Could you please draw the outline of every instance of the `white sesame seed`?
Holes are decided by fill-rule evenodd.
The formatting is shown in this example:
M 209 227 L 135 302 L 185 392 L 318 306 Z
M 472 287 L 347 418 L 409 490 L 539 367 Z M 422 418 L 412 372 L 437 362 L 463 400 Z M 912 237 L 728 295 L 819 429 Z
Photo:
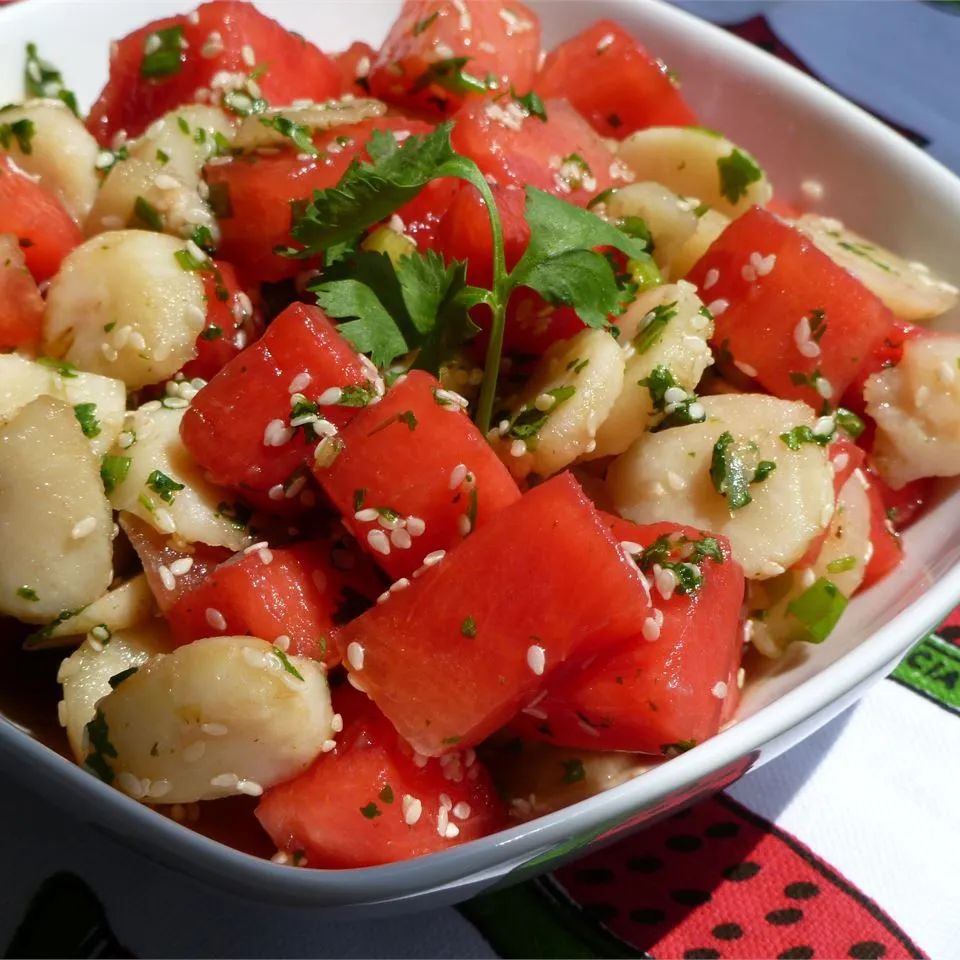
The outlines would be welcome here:
M 707 307 L 708 312 L 714 316 L 714 317 L 722 315 L 729 307 L 729 302 L 724 299 L 717 299 L 708 304 Z
M 541 412 L 546 412 L 552 409 L 556 404 L 556 397 L 547 393 L 541 393 L 536 398 L 534 402 L 534 407 Z
M 204 755 L 206 748 L 206 743 L 200 739 L 192 743 L 181 751 L 182 759 L 188 763 L 193 763 L 199 761 Z
M 527 452 L 527 447 L 526 442 L 520 439 L 515 439 L 510 446 L 510 455 L 516 458 L 523 457 Z
M 447 839 L 454 839 L 459 835 L 460 831 L 459 827 L 456 824 L 448 822 L 443 836 Z
M 653 608 L 651 612 L 650 616 L 645 619 L 641 629 L 642 634 L 645 640 L 652 642 L 658 640 L 664 619 L 663 611 Z
M 244 548 L 243 552 L 245 556 L 258 552 L 262 549 L 269 546 L 268 541 L 259 541 Z
M 412 545 L 412 539 L 409 533 L 400 526 L 391 532 L 390 537 L 390 541 L 395 548 L 402 549 L 409 549 Z
M 449 813 L 447 808 L 441 805 L 438 811 L 437 818 L 437 832 L 441 837 L 445 837 L 447 828 L 449 824 Z
M 108 343 L 104 342 L 100 346 L 101 353 L 107 362 L 115 362 L 118 357 L 118 351 Z
M 468 514 L 460 514 L 457 519 L 457 526 L 458 532 L 463 538 L 469 535 L 472 529 L 472 522 Z
M 257 554 L 261 562 L 265 565 L 269 565 L 273 559 L 273 553 L 267 547 L 258 551 Z
M 161 564 L 156 568 L 162 584 L 165 589 L 172 592 L 176 587 L 176 579 L 168 567 Z
M 343 723 L 342 714 L 336 713 L 332 715 L 331 724 L 331 729 L 335 732 L 342 732 L 343 728 Z
M 415 766 L 422 769 L 426 767 L 430 759 L 429 757 L 414 750 L 413 759 Z
M 800 573 L 800 584 L 803 589 L 809 589 L 816 582 L 817 576 L 815 571 L 810 567 L 805 567 Z
M 239 782 L 239 777 L 234 773 L 225 773 L 213 777 L 210 781 L 211 786 L 219 788 L 226 788 L 235 789 Z
M 263 795 L 264 790 L 261 784 L 255 781 L 247 779 L 240 779 L 237 784 L 236 790 L 241 794 L 254 797 Z
M 460 801 L 452 807 L 452 812 L 455 817 L 460 820 L 464 820 L 468 819 L 472 812 L 469 804 L 465 801 Z
M 832 464 L 835 475 L 836 474 L 842 473 L 847 467 L 849 463 L 849 456 L 846 452 L 842 452 L 833 458 Z
M 205 251 L 200 248 L 192 239 L 186 241 L 186 251 L 196 260 L 202 263 L 206 262 L 209 258 Z
M 355 512 L 354 519 L 360 522 L 371 522 L 377 520 L 379 516 L 379 514 L 377 510 L 373 508 L 364 508 Z
M 282 446 L 290 441 L 294 434 L 294 430 L 280 419 L 273 419 L 267 425 L 264 432 L 263 445 L 270 447 L 277 447 Z
M 285 652 L 289 650 L 291 643 L 291 638 L 285 634 L 280 634 L 275 639 L 273 645 L 282 651 Z
M 363 670 L 365 653 L 362 645 L 356 641 L 352 641 L 347 648 L 347 659 L 350 667 L 357 671 Z
M 141 799 L 145 793 L 142 782 L 139 778 L 126 771 L 121 771 L 116 777 L 118 786 L 127 794 L 136 799 Z
M 722 700 L 726 698 L 728 691 L 728 686 L 726 682 L 718 681 L 711 689 L 712 695 L 718 699 Z
M 757 277 L 765 276 L 771 273 L 775 266 L 776 262 L 776 254 L 772 253 L 762 257 L 758 252 L 751 253 L 751 263 L 756 273 Z
M 829 436 L 836 430 L 836 422 L 833 416 L 824 416 L 817 419 L 812 429 L 813 435 L 821 437 Z
M 309 373 L 304 371 L 295 376 L 291 381 L 288 387 L 288 391 L 292 394 L 302 392 L 310 383 L 312 378 Z
M 801 182 L 800 188 L 804 198 L 812 202 L 816 202 L 822 200 L 824 193 L 824 189 L 823 185 L 819 180 L 808 179 Z
M 425 532 L 426 526 L 424 519 L 414 516 L 410 516 L 406 518 L 406 531 L 413 537 L 419 537 Z
M 528 647 L 526 657 L 527 665 L 533 673 L 539 676 L 543 675 L 546 663 L 546 652 L 542 646 L 534 644 Z
M 426 567 L 430 567 L 435 565 L 445 558 L 446 550 L 436 550 L 426 555 L 423 560 L 423 565 Z
M 210 736 L 222 736 L 228 734 L 228 727 L 219 723 L 203 723 L 201 726 L 201 732 Z
M 75 540 L 82 539 L 92 533 L 96 528 L 97 522 L 95 517 L 91 516 L 87 516 L 78 521 L 73 527 L 71 531 L 71 538 Z
M 833 387 L 829 380 L 823 377 L 818 377 L 815 382 L 815 389 L 818 394 L 825 399 L 830 399 L 833 394 Z
M 449 477 L 449 490 L 455 490 L 463 483 L 467 473 L 467 468 L 465 464 L 459 463 L 452 470 Z
M 753 378 L 757 377 L 758 371 L 751 365 L 745 362 L 734 360 L 733 365 L 742 373 L 746 376 Z
M 212 31 L 205 40 L 200 50 L 202 58 L 209 59 L 218 56 L 224 51 L 224 47 L 221 34 L 217 31 Z
M 418 822 L 422 814 L 422 803 L 419 799 L 406 793 L 402 798 L 401 803 L 401 808 L 404 821 L 408 826 L 412 826 Z
M 658 592 L 664 600 L 670 600 L 676 589 L 678 581 L 676 575 L 673 570 L 662 568 L 659 564 L 655 564 L 653 569 L 655 586 Z
M 373 529 L 367 532 L 367 541 L 371 548 L 382 555 L 389 555 L 391 551 L 390 542 L 382 529 Z
M 755 282 L 757 278 L 757 274 L 755 268 L 749 264 L 744 264 L 741 269 L 741 275 L 744 280 L 749 283 Z
M 285 490 L 284 495 L 286 499 L 293 499 L 299 495 L 303 490 L 306 484 L 307 480 L 306 476 L 301 474 L 295 478 Z
M 720 274 L 716 268 L 710 268 L 705 275 L 702 287 L 703 290 L 707 290 L 714 286 L 718 282 Z
M 214 608 L 207 608 L 205 611 L 205 618 L 208 625 L 215 630 L 224 631 L 227 627 L 227 623 L 222 613 L 218 610 Z
M 766 561 L 760 565 L 760 572 L 769 577 L 778 576 L 785 572 L 785 568 L 781 565 L 772 561 Z M 832 515 L 832 504 L 829 508 Z
M 692 402 L 688 408 L 688 412 L 691 419 L 696 422 L 705 419 L 706 413 L 705 409 L 700 402 Z
M 342 398 L 342 389 L 338 387 L 330 387 L 321 393 L 317 400 L 318 406 L 328 406 L 338 404 Z
M 251 45 L 246 44 L 241 47 L 241 57 L 245 65 L 249 67 L 255 66 L 256 62 L 256 58 L 255 53 Z
M 745 669 L 742 667 L 738 669 L 737 678 L 737 683 L 738 689 L 743 689 L 745 681 L 746 674 Z

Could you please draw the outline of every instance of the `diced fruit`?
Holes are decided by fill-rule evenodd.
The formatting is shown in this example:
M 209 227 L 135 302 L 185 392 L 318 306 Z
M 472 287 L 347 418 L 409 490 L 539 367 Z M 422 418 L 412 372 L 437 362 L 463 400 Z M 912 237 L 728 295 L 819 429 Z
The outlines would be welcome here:
M 437 379 L 421 371 L 413 371 L 388 391 L 383 401 L 360 412 L 339 436 L 344 448 L 330 466 L 314 465 L 314 472 L 321 486 L 343 515 L 345 525 L 393 580 L 411 576 L 432 552 L 451 549 L 520 496 L 517 486 L 478 430 L 462 410 L 455 397 L 442 390 Z
M 188 450 L 219 484 L 262 491 L 288 482 L 313 452 L 320 437 L 311 421 L 296 429 L 289 424 L 301 408 L 306 417 L 312 411 L 328 434 L 345 425 L 361 406 L 376 397 L 374 370 L 359 357 L 318 308 L 295 302 L 273 321 L 262 338 L 231 361 L 199 392 L 184 417 L 181 433 Z
M 369 75 L 371 67 L 377 55 L 377 51 L 364 41 L 355 41 L 350 47 L 332 57 L 334 63 L 340 73 L 343 91 L 361 97 L 368 96 L 370 92 Z
M 625 168 L 622 174 L 610 150 L 600 137 L 568 103 L 562 100 L 549 100 L 545 104 L 548 121 L 524 112 L 517 103 L 480 101 L 467 103 L 455 116 L 451 142 L 457 151 L 473 159 L 484 173 L 499 182 L 533 186 L 556 195 L 573 204 L 585 207 L 596 194 L 633 178 Z
M 865 412 L 864 390 L 867 379 L 873 375 L 898 364 L 903 356 L 904 346 L 907 341 L 926 334 L 923 327 L 895 319 L 891 328 L 864 360 L 855 378 L 843 396 L 843 405 L 862 416 Z M 872 427 L 872 422 L 867 425 Z
M 419 121 L 393 117 L 369 120 L 322 133 L 313 140 L 319 155 L 311 157 L 291 148 L 272 155 L 246 154 L 227 162 L 208 166 L 205 172 L 217 213 L 222 235 L 219 254 L 235 265 L 247 282 L 275 281 L 294 276 L 305 267 L 304 261 L 278 256 L 273 250 L 291 244 L 292 202 L 309 199 L 314 191 L 335 186 L 354 159 L 368 159 L 364 148 L 374 130 L 417 133 L 429 132 L 430 126 Z
M 364 578 L 336 566 L 335 558 L 344 552 L 342 544 L 307 542 L 286 547 L 270 548 L 262 546 L 247 551 L 216 567 L 200 584 L 182 596 L 167 614 L 177 646 L 213 634 L 231 634 L 255 636 L 280 646 L 287 637 L 289 654 L 323 661 L 332 668 L 340 659 L 331 637 L 337 628 L 364 611 L 380 588 L 373 577 Z
M 438 760 L 415 757 L 371 700 L 345 686 L 334 694 L 334 705 L 344 725 L 333 750 L 318 757 L 311 767 L 297 778 L 267 791 L 257 809 L 257 818 L 281 851 L 288 853 L 293 862 L 320 868 L 352 868 L 394 862 L 436 852 L 486 835 L 505 826 L 505 814 L 488 775 L 470 749 Z
M 714 344 L 721 362 L 732 363 L 778 397 L 804 400 L 818 409 L 826 398 L 836 403 L 856 376 L 863 362 L 892 331 L 893 316 L 876 296 L 814 246 L 811 240 L 763 209 L 755 207 L 731 223 L 692 269 L 687 278 L 697 285 L 715 318 Z
M 0 233 L 0 350 L 31 347 L 40 341 L 42 330 L 43 302 L 34 279 L 26 266 L 24 255 L 14 235 Z
M 538 17 L 520 2 L 513 2 L 509 6 L 480 0 L 407 0 L 381 48 L 369 76 L 369 87 L 373 95 L 389 103 L 439 116 L 449 115 L 468 99 L 505 93 L 512 88 L 525 94 L 533 84 L 540 50 L 540 29 Z
M 922 478 L 911 482 L 896 490 L 890 487 L 871 468 L 868 472 L 870 484 L 878 490 L 884 503 L 885 514 L 897 532 L 908 528 L 922 512 L 933 491 L 934 482 L 932 478 Z
M 81 232 L 59 200 L 32 179 L 20 172 L 7 155 L 0 151 L 0 235 L 9 234 L 15 238 L 23 254 L 27 267 L 38 283 L 47 279 L 57 272 L 64 257 L 83 240 Z
M 903 547 L 901 541 L 889 516 L 884 497 L 884 486 L 880 480 L 868 475 L 866 489 L 870 504 L 870 541 L 873 549 L 868 562 L 862 584 L 864 588 L 872 585 L 885 577 L 900 564 L 903 558 Z
M 671 756 L 712 736 L 718 731 L 725 699 L 735 694 L 742 642 L 738 625 L 744 590 L 743 570 L 732 557 L 727 540 L 667 522 L 641 527 L 612 516 L 605 519 L 614 536 L 648 574 L 654 606 L 639 630 L 627 641 L 582 663 L 572 661 L 546 684 L 545 691 L 528 703 L 511 725 L 521 734 L 562 746 L 604 750 L 620 750 Z M 702 579 L 700 585 L 686 593 L 683 585 Z
M 646 49 L 623 28 L 611 20 L 601 20 L 574 37 L 557 46 L 547 57 L 535 82 L 535 87 L 544 98 L 565 98 L 604 136 L 622 138 L 639 129 L 654 126 L 681 126 L 696 123 L 696 118 L 680 94 L 677 84 L 662 62 L 651 56 Z
M 86 125 L 102 144 L 108 145 L 121 130 L 130 138 L 139 135 L 152 121 L 178 106 L 203 100 L 202 92 L 225 95 L 224 106 L 241 115 L 252 111 L 257 94 L 270 103 L 287 104 L 300 97 L 320 101 L 339 95 L 342 83 L 335 64 L 315 46 L 259 12 L 253 4 L 234 0 L 216 0 L 201 5 L 194 13 L 154 21 L 118 41 L 111 56 L 109 80 L 90 112 Z M 256 71 L 257 78 L 253 87 L 247 79 Z M 224 86 L 224 78 L 241 82 Z
M 499 512 L 425 574 L 347 626 L 337 639 L 352 681 L 370 695 L 402 735 L 417 751 L 435 757 L 454 747 L 474 746 L 500 727 L 533 698 L 547 678 L 567 660 L 612 647 L 634 635 L 650 608 L 637 568 L 624 555 L 600 516 L 570 474 L 562 474 L 531 490 L 512 506 Z

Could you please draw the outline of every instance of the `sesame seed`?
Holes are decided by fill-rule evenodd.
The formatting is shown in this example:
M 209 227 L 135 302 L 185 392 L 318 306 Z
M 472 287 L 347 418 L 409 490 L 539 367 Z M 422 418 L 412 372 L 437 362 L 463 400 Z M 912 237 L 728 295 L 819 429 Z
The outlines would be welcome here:
M 811 338 L 811 328 L 809 319 L 805 315 L 796 325 L 793 332 L 793 336 L 796 347 L 803 357 L 814 358 L 821 354 L 821 349 L 819 344 Z
M 429 757 L 414 750 L 413 759 L 415 766 L 422 769 L 426 767 L 430 759 Z
M 460 831 L 459 827 L 456 824 L 448 822 L 443 836 L 448 839 L 454 839 L 459 835 Z
M 662 611 L 654 608 L 651 612 L 650 616 L 645 619 L 642 628 L 642 634 L 645 640 L 652 642 L 659 639 L 662 625 L 664 620 L 664 616 Z
M 300 392 L 306 388 L 310 383 L 312 379 L 311 375 L 306 372 L 301 372 L 292 379 L 288 387 L 288 392 L 292 394 Z
M 751 264 L 756 272 L 757 277 L 765 276 L 772 272 L 776 263 L 776 254 L 771 253 L 765 256 L 760 255 L 759 252 L 753 252 L 750 257 Z
M 741 275 L 743 279 L 749 283 L 755 282 L 757 278 L 757 274 L 755 268 L 749 264 L 745 264 L 741 269 Z
M 205 611 L 205 618 L 208 625 L 215 630 L 224 631 L 227 627 L 227 623 L 222 613 L 218 610 L 214 608 L 207 608 Z
M 412 826 L 418 822 L 422 814 L 422 802 L 417 798 L 406 793 L 402 798 L 401 803 L 401 808 L 404 821 L 408 826 Z
M 414 516 L 408 516 L 406 519 L 406 531 L 413 537 L 419 537 L 425 532 L 426 526 L 424 519 Z
M 107 362 L 115 362 L 119 356 L 117 350 L 108 343 L 105 342 L 100 345 L 100 351 Z
M 213 777 L 210 781 L 211 786 L 219 788 L 230 788 L 235 789 L 239 782 L 239 777 L 234 773 L 225 773 Z
M 255 781 L 247 779 L 240 779 L 237 784 L 237 791 L 242 794 L 254 797 L 261 796 L 264 791 L 262 785 Z
M 546 653 L 543 647 L 538 645 L 531 645 L 527 651 L 526 657 L 527 665 L 533 673 L 539 676 L 543 675 L 546 663 Z
M 305 475 L 301 475 L 296 477 L 284 491 L 284 495 L 286 499 L 293 499 L 298 496 L 306 485 L 307 479 Z
M 281 634 L 276 637 L 273 645 L 282 651 L 285 652 L 289 650 L 291 643 L 291 638 L 285 634 Z
M 769 577 L 778 576 L 785 572 L 785 568 L 781 565 L 772 561 L 766 561 L 760 565 L 760 572 Z M 829 508 L 832 515 L 832 505 Z
M 264 548 L 269 546 L 268 541 L 260 541 L 246 547 L 243 551 L 244 555 L 249 555 L 257 552 Z
M 846 452 L 842 452 L 833 459 L 832 464 L 835 475 L 836 474 L 842 473 L 847 467 L 849 463 L 849 456 Z
M 336 748 L 336 741 L 332 739 L 328 739 L 323 742 L 321 748 L 321 752 L 328 753 L 332 751 Z M 352 678 L 348 677 L 348 678 L 352 683 Z M 358 690 L 362 688 L 357 687 Z
M 368 76 L 371 64 L 370 58 L 368 56 L 364 56 L 356 63 L 355 74 L 358 79 L 362 79 Z
M 612 32 L 604 35 L 596 45 L 596 49 L 597 53 L 602 53 L 614 43 L 615 38 Z
M 694 402 L 689 405 L 688 410 L 689 415 L 692 420 L 697 421 L 705 419 L 706 413 L 705 409 L 700 402 Z
M 357 671 L 363 670 L 365 653 L 362 645 L 356 641 L 352 641 L 348 646 L 347 651 L 347 659 L 350 667 Z
M 520 439 L 515 439 L 510 446 L 510 455 L 515 458 L 523 457 L 527 452 L 527 447 L 526 442 Z
M 321 393 L 317 400 L 317 405 L 324 406 L 336 405 L 342 398 L 342 389 L 338 387 L 330 387 Z
M 182 750 L 181 754 L 185 762 L 190 763 L 199 761 L 203 756 L 205 752 L 206 746 L 205 742 L 198 739 Z
M 203 58 L 209 59 L 220 55 L 224 50 L 224 46 L 221 34 L 217 31 L 212 31 L 207 37 L 202 46 L 200 51 Z
M 263 445 L 270 447 L 277 447 L 282 446 L 290 441 L 294 434 L 294 430 L 279 419 L 273 419 L 267 425 L 264 432 Z
M 472 529 L 472 522 L 468 514 L 460 514 L 457 519 L 457 526 L 458 532 L 463 538 L 469 535 Z
M 445 837 L 448 825 L 449 825 L 449 813 L 447 808 L 441 805 L 438 811 L 437 818 L 437 832 L 441 837 Z
M 737 683 L 738 689 L 743 689 L 746 674 L 745 669 L 742 667 L 738 669 L 737 678 Z
M 800 188 L 804 198 L 812 202 L 816 202 L 823 199 L 824 193 L 824 188 L 822 183 L 817 180 L 808 179 L 801 182 Z
M 537 410 L 542 412 L 546 412 L 552 409 L 556 404 L 556 397 L 546 393 L 541 393 L 535 398 L 534 405 Z
M 676 575 L 673 570 L 662 568 L 659 564 L 655 564 L 653 569 L 655 586 L 658 592 L 664 600 L 670 600 L 676 589 L 678 581 Z
M 464 463 L 459 463 L 452 470 L 449 477 L 449 490 L 456 490 L 464 481 L 467 475 L 467 468 Z
M 365 508 L 355 512 L 354 519 L 360 522 L 371 522 L 377 520 L 379 516 L 379 514 L 377 510 L 373 508 Z
M 715 317 L 724 313 L 729 308 L 729 302 L 724 299 L 717 299 L 708 304 L 707 307 L 708 312 Z
M 96 528 L 97 523 L 95 517 L 91 516 L 87 516 L 78 521 L 73 527 L 71 531 L 71 538 L 75 540 L 82 539 L 92 533 Z
M 370 547 L 375 551 L 383 555 L 389 555 L 391 551 L 390 542 L 382 529 L 371 529 L 367 535 L 367 541 Z
M 254 50 L 249 44 L 244 44 L 241 49 L 241 57 L 245 65 L 251 67 L 255 66 L 256 62 L 256 58 Z
M 817 393 L 824 399 L 830 399 L 833 394 L 833 387 L 829 380 L 823 377 L 818 377 L 815 382 L 815 388 Z
M 168 567 L 160 564 L 157 569 L 161 582 L 164 588 L 169 591 L 173 591 L 176 587 L 176 579 Z
M 267 548 L 265 548 L 258 551 L 257 554 L 261 562 L 265 565 L 269 565 L 273 559 L 273 552 Z
M 464 820 L 468 819 L 472 811 L 468 802 L 460 801 L 452 807 L 452 812 L 455 817 L 460 820 Z
M 836 430 L 836 423 L 834 417 L 830 416 L 824 416 L 817 419 L 812 429 L 813 435 L 822 437 L 829 436 Z
M 708 290 L 716 284 L 720 276 L 719 271 L 715 268 L 710 268 L 705 275 L 704 281 L 702 285 L 702 290 Z
M 734 360 L 733 365 L 742 373 L 746 376 L 753 378 L 757 377 L 758 371 L 751 365 L 741 361 Z
M 400 526 L 391 532 L 390 537 L 390 541 L 394 547 L 402 550 L 409 549 L 412 545 L 412 539 L 409 533 Z
M 426 567 L 430 567 L 436 565 L 446 556 L 446 550 L 436 550 L 426 555 L 423 560 L 423 565 Z
M 139 778 L 126 771 L 121 771 L 116 777 L 118 785 L 122 790 L 135 799 L 139 799 L 143 797 L 145 793 L 142 782 Z
M 726 698 L 728 691 L 728 686 L 726 682 L 722 681 L 718 681 L 711 689 L 712 695 L 718 699 L 722 700 Z
M 800 574 L 800 584 L 803 589 L 809 589 L 815 583 L 817 578 L 816 573 L 811 567 L 805 567 Z

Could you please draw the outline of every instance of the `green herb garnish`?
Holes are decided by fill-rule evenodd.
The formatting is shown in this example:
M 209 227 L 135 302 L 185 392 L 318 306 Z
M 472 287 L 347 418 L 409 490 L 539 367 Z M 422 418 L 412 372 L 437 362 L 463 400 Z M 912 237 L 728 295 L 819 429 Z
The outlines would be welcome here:
M 744 196 L 749 185 L 760 180 L 763 176 L 763 172 L 750 155 L 738 148 L 734 148 L 730 154 L 717 160 L 721 193 L 730 203 L 735 204 Z
M 101 431 L 100 422 L 96 416 L 96 404 L 92 402 L 74 404 L 74 413 L 84 435 L 88 438 L 93 438 L 99 435 Z
M 182 26 L 177 25 L 147 34 L 144 43 L 144 54 L 139 71 L 143 78 L 160 79 L 174 75 L 180 71 L 183 63 L 183 51 L 186 45 L 184 39 Z
M 162 472 L 158 470 L 154 470 L 149 475 L 146 482 L 147 486 L 160 497 L 160 499 L 169 504 L 173 502 L 177 492 L 184 489 L 184 484 L 178 482 Z

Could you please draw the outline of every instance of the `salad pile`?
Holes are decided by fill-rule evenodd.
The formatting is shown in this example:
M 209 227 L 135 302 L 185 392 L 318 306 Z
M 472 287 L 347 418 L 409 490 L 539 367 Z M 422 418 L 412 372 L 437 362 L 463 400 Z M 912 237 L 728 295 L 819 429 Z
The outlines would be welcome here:
M 329 54 L 239 0 L 214 0 L 189 13 L 148 24 L 111 47 L 109 81 L 86 118 L 56 67 L 27 47 L 24 102 L 0 110 L 0 613 L 35 626 L 27 648 L 62 647 L 60 720 L 78 764 L 131 797 L 191 821 L 198 802 L 243 795 L 285 864 L 361 867 L 440 851 L 581 798 L 702 743 L 733 718 L 751 658 L 827 640 L 852 595 L 885 577 L 902 558 L 898 532 L 921 509 L 932 477 L 960 475 L 960 339 L 922 326 L 957 303 L 958 290 L 819 213 L 823 188 L 809 181 L 793 206 L 781 200 L 749 151 L 699 123 L 672 73 L 618 24 L 603 20 L 543 56 L 537 16 L 518 2 L 408 0 L 379 51 L 361 43 Z

